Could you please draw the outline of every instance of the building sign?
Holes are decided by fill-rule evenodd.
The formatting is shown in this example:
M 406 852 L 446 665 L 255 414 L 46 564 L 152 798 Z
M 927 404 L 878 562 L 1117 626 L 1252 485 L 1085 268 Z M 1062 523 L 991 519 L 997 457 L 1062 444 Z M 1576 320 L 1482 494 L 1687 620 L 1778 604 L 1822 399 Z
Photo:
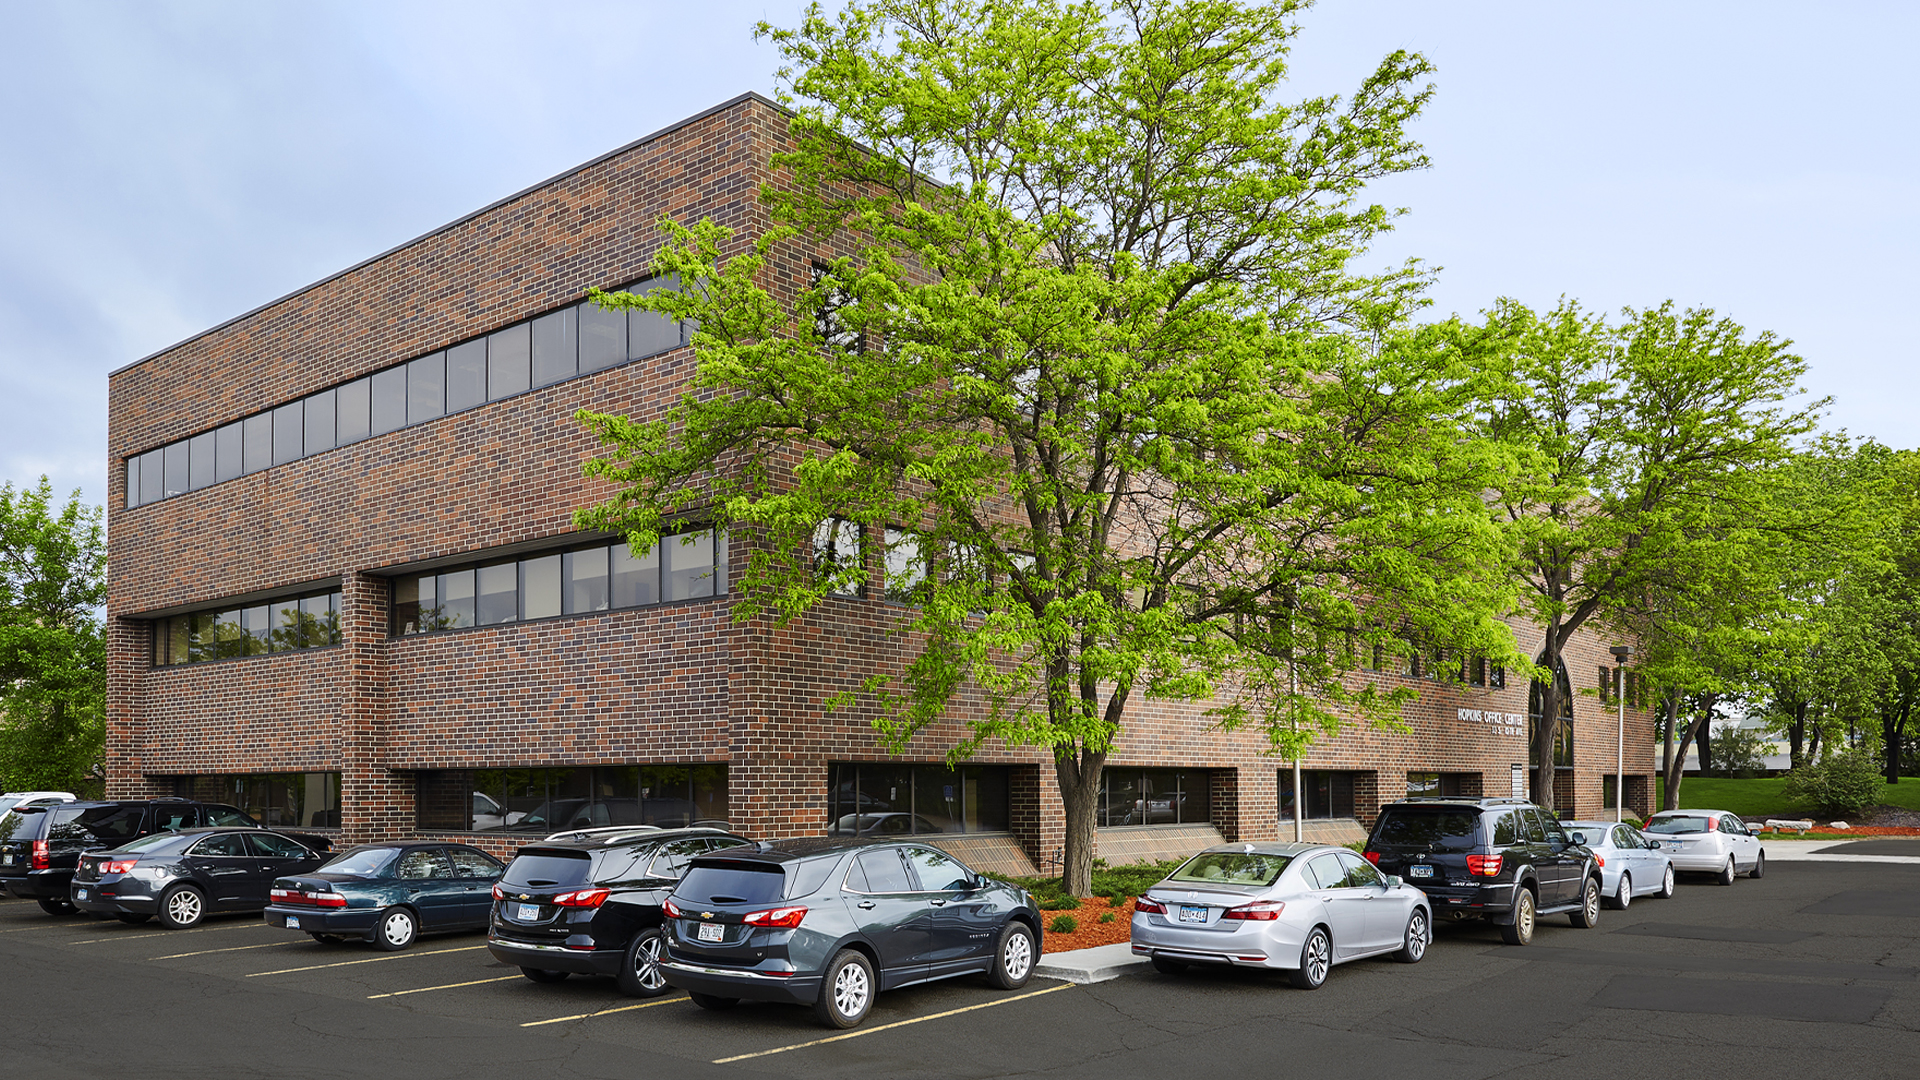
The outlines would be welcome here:
M 1456 717 L 1463 722 L 1487 725 L 1497 734 L 1525 738 L 1526 718 L 1525 714 L 1514 714 L 1480 709 L 1458 708 Z

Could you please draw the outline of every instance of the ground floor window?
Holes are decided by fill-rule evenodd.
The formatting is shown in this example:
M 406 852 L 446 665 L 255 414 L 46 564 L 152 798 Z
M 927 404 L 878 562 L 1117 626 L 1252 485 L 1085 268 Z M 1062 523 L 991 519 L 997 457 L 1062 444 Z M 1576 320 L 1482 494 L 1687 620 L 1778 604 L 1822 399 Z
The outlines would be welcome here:
M 728 817 L 727 767 L 719 764 L 572 766 L 422 771 L 416 774 L 417 825 L 424 831 L 497 832 L 541 836 L 568 829 L 630 824 L 681 827 L 697 824 L 725 824 Z
M 941 764 L 836 763 L 829 766 L 829 834 L 866 836 L 995 832 L 1008 830 L 1010 818 L 1010 769 L 1005 766 L 965 765 L 953 769 Z
M 1431 797 L 1476 796 L 1480 795 L 1480 775 L 1476 773 L 1450 773 L 1431 771 L 1415 771 L 1406 773 L 1406 794 L 1410 797 L 1426 796 Z
M 1210 822 L 1210 775 L 1206 770 L 1186 769 L 1145 769 L 1126 767 L 1108 767 L 1102 771 L 1100 800 L 1096 823 L 1099 827 L 1202 823 Z
M 340 800 L 341 774 L 337 772 L 312 772 L 306 773 L 234 774 L 204 774 L 175 778 L 175 795 L 200 801 L 233 804 L 268 827 L 338 828 L 340 824 Z
M 1300 817 L 1309 820 L 1355 818 L 1355 771 L 1301 770 L 1304 797 Z M 1294 776 L 1291 768 L 1278 771 L 1279 815 L 1282 820 L 1292 820 L 1295 816 Z

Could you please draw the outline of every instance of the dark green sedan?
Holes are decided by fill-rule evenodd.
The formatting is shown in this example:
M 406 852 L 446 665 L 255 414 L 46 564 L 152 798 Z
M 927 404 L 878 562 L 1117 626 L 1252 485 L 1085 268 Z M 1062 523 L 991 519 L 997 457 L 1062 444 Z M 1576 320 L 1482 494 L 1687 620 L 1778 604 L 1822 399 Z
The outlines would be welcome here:
M 493 888 L 505 867 L 483 851 L 465 845 L 432 842 L 363 845 L 343 852 L 312 872 L 275 879 L 264 915 L 269 924 L 307 933 L 321 943 L 361 938 L 388 952 L 406 948 L 421 934 L 483 930 L 489 921 Z

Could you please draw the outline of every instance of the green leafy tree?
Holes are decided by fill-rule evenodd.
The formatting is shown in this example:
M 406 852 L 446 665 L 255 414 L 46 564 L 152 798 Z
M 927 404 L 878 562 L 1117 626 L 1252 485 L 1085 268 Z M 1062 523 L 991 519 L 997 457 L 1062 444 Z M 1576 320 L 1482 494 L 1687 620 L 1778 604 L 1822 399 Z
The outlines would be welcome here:
M 1506 445 L 1465 437 L 1479 376 L 1451 331 L 1401 326 L 1417 271 L 1355 277 L 1346 265 L 1388 222 L 1388 211 L 1356 201 L 1367 181 L 1425 164 L 1404 128 L 1426 99 L 1424 60 L 1395 52 L 1347 99 L 1279 100 L 1295 3 L 1151 2 L 1084 5 L 875 0 L 767 33 L 787 58 L 794 145 L 773 162 L 785 179 L 763 192 L 777 226 L 742 250 L 714 224 L 674 225 L 655 269 L 680 276 L 681 291 L 600 299 L 698 320 L 694 389 L 660 417 L 585 416 L 610 450 L 587 468 L 619 492 L 578 519 L 647 543 L 677 515 L 701 516 L 753 542 L 740 615 L 797 616 L 826 595 L 866 584 L 867 560 L 813 556 L 844 520 L 869 538 L 889 536 L 887 584 L 916 653 L 897 678 L 880 673 L 832 702 L 868 701 L 883 740 L 898 751 L 966 694 L 982 703 L 954 759 L 990 741 L 1046 747 L 1067 814 L 1065 885 L 1087 890 L 1100 771 L 1134 704 L 1146 698 L 1203 702 L 1219 725 L 1260 729 L 1283 756 L 1354 719 L 1392 724 L 1404 699 L 1357 672 L 1371 646 L 1407 636 L 1510 658 L 1505 542 L 1482 497 L 1512 466 Z M 780 288 L 812 252 L 839 251 L 797 295 Z
M 104 552 L 100 509 L 81 504 L 77 490 L 64 506 L 55 507 L 48 480 L 43 476 L 35 488 L 18 490 L 10 483 L 0 487 L 0 715 L 0 789 L 86 790 L 97 785 L 104 742 L 105 648 L 99 608 L 105 597 Z

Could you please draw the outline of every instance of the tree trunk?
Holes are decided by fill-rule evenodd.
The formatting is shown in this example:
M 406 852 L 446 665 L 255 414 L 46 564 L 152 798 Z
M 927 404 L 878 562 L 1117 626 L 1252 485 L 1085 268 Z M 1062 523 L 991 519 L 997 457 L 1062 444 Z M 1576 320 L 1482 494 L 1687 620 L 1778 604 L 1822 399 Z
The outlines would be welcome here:
M 1554 798 L 1555 767 L 1553 753 L 1560 711 L 1558 672 L 1561 667 L 1561 651 L 1559 637 L 1560 621 L 1556 618 L 1550 620 L 1546 630 L 1543 663 L 1547 671 L 1547 677 L 1540 694 L 1540 712 L 1533 735 L 1533 756 L 1535 767 L 1532 788 L 1533 803 L 1550 810 L 1555 809 Z
M 1714 695 L 1706 695 L 1704 700 L 1708 703 L 1704 711 L 1706 719 L 1704 723 L 1697 721 L 1698 727 L 1696 738 L 1701 776 L 1708 776 L 1712 774 L 1711 721 L 1712 702 L 1716 699 Z
M 1806 701 L 1796 701 L 1793 711 L 1793 720 L 1789 725 L 1787 730 L 1790 746 L 1790 769 L 1798 769 L 1803 761 L 1803 747 L 1805 742 L 1807 706 Z
M 1070 896 L 1090 896 L 1100 779 L 1106 754 L 1069 746 L 1056 756 L 1056 780 L 1065 811 L 1066 827 L 1062 871 L 1063 890 Z
M 1675 773 L 1675 730 L 1679 705 L 1679 695 L 1670 694 L 1662 700 L 1662 753 L 1661 772 L 1662 782 L 1660 810 L 1677 809 L 1673 804 L 1673 795 L 1677 793 L 1677 784 L 1671 780 Z M 1684 758 L 1684 748 L 1680 754 Z

